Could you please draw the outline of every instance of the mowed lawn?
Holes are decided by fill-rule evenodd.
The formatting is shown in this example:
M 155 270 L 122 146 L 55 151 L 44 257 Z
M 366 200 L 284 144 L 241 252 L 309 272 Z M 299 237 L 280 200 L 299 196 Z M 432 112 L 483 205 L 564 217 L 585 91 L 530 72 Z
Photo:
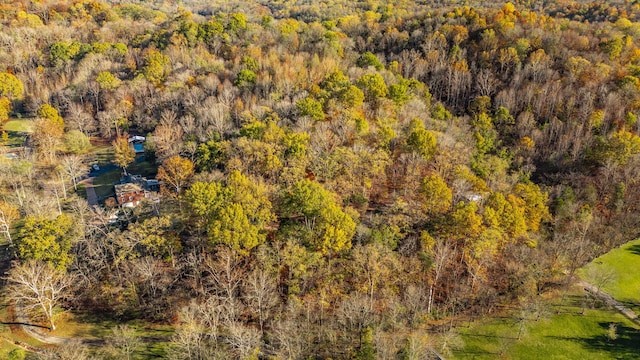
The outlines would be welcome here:
M 589 359 L 637 359 L 640 353 L 640 327 L 616 311 L 606 308 L 591 308 L 596 303 L 586 296 L 578 289 L 571 294 L 548 301 L 547 315 L 536 321 L 533 317 L 523 323 L 521 339 L 518 340 L 521 324 L 516 318 L 516 313 L 511 316 L 488 318 L 459 329 L 461 337 L 465 344 L 464 348 L 454 353 L 455 359 Z M 615 331 L 609 330 L 613 323 Z
M 10 147 L 18 147 L 23 145 L 26 138 L 28 134 L 32 132 L 33 119 L 12 119 L 5 123 L 1 130 L 6 131 L 9 137 L 8 143 L 6 144 Z
M 3 129 L 8 132 L 17 132 L 28 133 L 32 132 L 33 119 L 11 119 L 4 125 Z
M 621 246 L 597 258 L 579 271 L 578 273 L 581 278 L 597 286 L 601 286 L 602 291 L 606 292 L 638 314 L 640 313 L 640 239 L 636 239 Z

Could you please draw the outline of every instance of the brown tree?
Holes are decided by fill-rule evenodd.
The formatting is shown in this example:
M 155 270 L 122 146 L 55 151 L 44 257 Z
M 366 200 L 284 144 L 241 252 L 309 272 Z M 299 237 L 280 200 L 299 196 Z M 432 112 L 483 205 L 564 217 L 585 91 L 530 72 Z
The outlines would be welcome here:
M 175 155 L 165 160 L 158 170 L 157 178 L 163 181 L 165 186 L 169 188 L 173 192 L 178 195 L 182 193 L 183 189 L 187 186 L 194 174 L 194 164 L 190 160 L 177 155 Z

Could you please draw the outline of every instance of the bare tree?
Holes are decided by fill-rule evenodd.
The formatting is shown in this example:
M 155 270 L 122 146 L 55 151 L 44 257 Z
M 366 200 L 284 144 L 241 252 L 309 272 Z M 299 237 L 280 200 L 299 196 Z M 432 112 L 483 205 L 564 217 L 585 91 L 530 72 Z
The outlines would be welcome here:
M 134 329 L 126 325 L 121 324 L 114 327 L 112 330 L 113 335 L 109 342 L 110 347 L 117 353 L 118 358 L 130 360 L 133 354 L 141 344 L 140 340 Z
M 12 224 L 15 220 L 19 219 L 18 209 L 10 204 L 0 200 L 0 233 L 4 234 L 7 238 L 10 243 L 12 242 L 10 230 Z
M 587 277 L 592 283 L 596 288 L 596 296 L 599 296 L 602 289 L 606 287 L 616 280 L 616 272 L 612 269 L 608 268 L 604 268 L 597 262 L 591 266 L 587 267 Z
M 450 242 L 440 239 L 436 239 L 436 240 L 431 251 L 433 259 L 432 274 L 432 280 L 429 287 L 429 291 L 427 308 L 427 312 L 431 315 L 435 291 L 436 287 L 445 267 L 454 254 L 455 250 Z
M 183 145 L 182 140 L 183 131 L 177 120 L 177 116 L 175 112 L 170 110 L 164 110 L 161 116 L 160 124 L 156 128 L 153 134 L 153 141 L 155 149 L 155 154 L 158 162 L 162 162 L 171 157 L 179 154 Z
M 257 269 L 249 275 L 247 286 L 247 299 L 251 310 L 257 313 L 261 332 L 264 333 L 264 321 L 268 318 L 273 307 L 277 304 L 278 300 L 276 288 L 275 278 L 265 271 Z
M 277 352 L 278 358 L 291 359 L 296 359 L 301 358 L 305 350 L 309 348 L 308 344 L 305 338 L 305 333 L 299 321 L 292 320 L 286 319 L 288 320 L 283 320 L 274 325 L 273 335 L 278 345 L 278 350 Z
M 35 359 L 40 360 L 80 360 L 95 359 L 95 357 L 91 356 L 86 346 L 82 344 L 78 341 L 79 342 L 74 342 L 68 343 L 53 350 L 46 350 L 43 352 L 35 355 Z
M 347 333 L 361 335 L 364 328 L 373 324 L 374 320 L 374 314 L 371 309 L 368 296 L 356 293 L 342 301 L 337 314 L 339 320 L 344 326 Z
M 88 168 L 83 162 L 83 157 L 76 155 L 65 156 L 61 161 L 61 164 L 63 173 L 71 179 L 75 190 L 77 190 L 77 185 L 79 177 L 80 178 L 88 173 Z
M 10 299 L 16 302 L 18 308 L 29 309 L 41 309 L 50 325 L 50 330 L 55 330 L 54 315 L 53 317 L 54 308 L 60 305 L 70 294 L 70 290 L 74 282 L 73 276 L 63 271 L 57 270 L 51 266 L 43 262 L 35 261 L 30 261 L 19 265 L 10 270 L 6 279 L 9 285 L 7 289 L 7 293 Z
M 435 353 L 433 353 L 435 345 L 432 340 L 427 334 L 419 332 L 414 332 L 407 337 L 405 341 L 405 346 L 403 350 L 403 354 L 405 359 L 425 360 L 432 359 Z
M 84 109 L 81 105 L 73 102 L 69 104 L 65 118 L 68 126 L 72 129 L 76 129 L 88 136 L 92 135 L 96 130 L 96 122 L 94 118 L 88 113 Z
M 217 312 L 210 313 L 208 304 L 197 304 L 193 301 L 191 304 L 182 308 L 178 313 L 179 323 L 174 334 L 171 339 L 172 346 L 169 352 L 169 358 L 177 360 L 202 360 L 212 358 L 215 354 L 215 347 L 217 336 L 218 318 L 212 315 Z M 209 326 L 215 329 L 211 333 Z M 212 324 L 209 320 L 214 320 Z
M 227 342 L 235 351 L 237 358 L 244 359 L 258 351 L 260 347 L 260 332 L 256 329 L 245 326 L 238 322 L 231 322 L 228 326 L 229 335 L 226 339 Z
M 219 296 L 223 301 L 229 305 L 235 304 L 238 300 L 238 293 L 242 280 L 245 275 L 244 271 L 241 267 L 240 262 L 233 251 L 223 247 L 218 253 L 216 259 L 208 258 L 204 261 L 207 272 L 212 276 L 207 280 L 211 280 L 209 291 Z

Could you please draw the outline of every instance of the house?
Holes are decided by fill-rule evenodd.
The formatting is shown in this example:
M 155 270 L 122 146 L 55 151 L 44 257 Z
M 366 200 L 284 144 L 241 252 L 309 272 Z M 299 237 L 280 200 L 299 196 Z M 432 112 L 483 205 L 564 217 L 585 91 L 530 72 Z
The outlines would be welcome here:
M 116 197 L 119 205 L 126 207 L 134 207 L 138 205 L 140 201 L 146 198 L 144 189 L 140 185 L 132 183 L 125 183 L 123 184 L 116 184 L 115 187 Z
M 153 202 L 159 202 L 159 197 L 158 193 L 160 189 L 158 180 L 154 179 L 148 179 L 139 175 L 129 175 L 120 180 L 119 184 L 114 184 L 116 196 L 118 204 L 124 207 L 128 207 L 132 208 L 138 205 L 142 200 L 147 199 Z

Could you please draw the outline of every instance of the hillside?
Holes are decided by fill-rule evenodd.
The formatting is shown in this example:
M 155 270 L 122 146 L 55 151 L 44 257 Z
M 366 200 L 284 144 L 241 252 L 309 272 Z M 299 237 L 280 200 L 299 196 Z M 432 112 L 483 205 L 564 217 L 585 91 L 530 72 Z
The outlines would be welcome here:
M 583 264 L 636 236 L 640 218 L 638 183 L 640 167 L 640 5 L 636 3 L 571 2 L 461 3 L 454 1 L 337 1 L 113 2 L 71 0 L 63 1 L 4 2 L 0 7 L 0 233 L 8 262 L 3 289 L 9 305 L 20 301 L 33 308 L 30 316 L 42 326 L 54 329 L 61 312 L 106 317 L 115 324 L 169 325 L 175 332 L 158 353 L 167 358 L 426 358 L 437 352 L 446 357 L 457 347 L 440 325 L 448 321 L 492 315 L 500 308 L 535 302 L 549 293 L 566 290 Z M 91 347 L 86 356 L 120 357 L 132 348 L 114 346 L 109 355 Z M 43 296 L 33 290 L 46 282 L 58 291 Z

